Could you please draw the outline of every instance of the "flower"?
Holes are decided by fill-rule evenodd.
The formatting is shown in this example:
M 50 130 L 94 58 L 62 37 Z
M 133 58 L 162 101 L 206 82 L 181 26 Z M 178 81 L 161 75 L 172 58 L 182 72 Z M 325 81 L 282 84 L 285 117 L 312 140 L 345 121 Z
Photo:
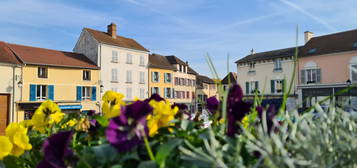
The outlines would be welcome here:
M 242 99 L 243 95 L 243 91 L 239 85 L 233 85 L 233 86 L 229 91 L 227 103 L 228 104 L 227 119 L 228 123 L 227 128 L 227 135 L 229 136 L 233 136 L 237 133 L 239 133 L 240 129 L 236 122 L 241 122 L 243 118 L 250 112 L 251 104 L 243 101 Z
M 9 138 L 5 136 L 0 136 L 0 160 L 4 160 L 2 159 L 11 153 L 10 152 L 12 151 L 13 146 Z
M 249 115 L 247 115 L 242 119 L 242 123 L 243 127 L 247 129 L 249 126 Z
M 15 156 L 18 157 L 24 153 L 26 151 L 24 150 L 28 150 L 32 149 L 32 145 L 29 142 L 29 138 L 27 135 L 27 128 L 26 128 L 22 125 L 18 123 L 12 123 L 10 124 L 9 124 L 5 131 L 6 136 L 8 137 L 13 146 L 12 150 L 10 154 Z
M 44 157 L 42 161 L 36 166 L 39 168 L 66 168 L 66 166 L 64 162 L 64 159 L 69 157 L 73 155 L 73 151 L 69 148 L 69 144 L 72 138 L 72 132 L 70 131 L 66 131 L 64 132 L 60 132 L 52 135 L 46 139 L 42 147 L 42 151 L 44 152 Z
M 147 120 L 148 120 L 149 136 L 153 136 L 157 133 L 158 129 L 162 127 L 173 126 L 174 124 L 169 122 L 174 119 L 174 117 L 179 109 L 176 105 L 174 108 L 171 108 L 169 101 L 160 101 L 152 100 L 148 103 L 154 108 L 153 113 L 148 115 Z
M 55 123 L 58 123 L 63 119 L 64 115 L 61 111 L 57 104 L 51 101 L 51 100 L 47 100 L 40 105 L 40 106 L 35 112 L 31 120 L 31 124 L 33 127 L 33 129 L 38 131 L 42 133 L 44 132 L 46 127 Z
M 89 122 L 88 118 L 81 118 L 76 125 L 75 129 L 78 131 L 88 131 L 88 130 L 90 127 L 90 120 Z
M 161 101 L 165 101 L 165 99 L 164 99 L 158 94 L 152 94 L 150 98 L 146 99 L 145 101 L 149 103 L 151 100 Z
M 207 99 L 207 108 L 211 113 L 212 114 L 216 114 L 214 113 L 218 110 L 219 102 L 215 96 L 213 96 Z
M 122 105 L 126 105 L 125 104 L 122 100 L 124 97 L 125 96 L 121 94 L 113 91 L 108 91 L 103 95 L 102 99 L 103 101 L 102 108 L 104 115 L 105 118 L 109 119 L 120 115 L 120 109 Z
M 147 136 L 142 134 L 143 129 L 146 135 L 148 133 L 148 129 L 146 125 L 146 118 L 148 114 L 152 112 L 152 108 L 147 102 L 143 101 L 137 101 L 127 105 L 122 111 L 122 115 L 118 116 L 111 119 L 105 133 L 106 137 L 110 144 L 116 148 L 120 152 L 124 152 L 129 150 L 138 144 L 142 143 L 142 136 Z

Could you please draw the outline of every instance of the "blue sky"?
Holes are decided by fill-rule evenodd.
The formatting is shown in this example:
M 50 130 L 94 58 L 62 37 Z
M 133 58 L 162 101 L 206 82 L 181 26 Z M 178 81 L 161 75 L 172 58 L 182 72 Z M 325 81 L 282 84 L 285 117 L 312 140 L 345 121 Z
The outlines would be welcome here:
M 357 0 L 223 0 L 82 0 L 0 0 L 0 41 L 68 51 L 72 50 L 83 27 L 87 27 L 105 31 L 108 24 L 114 21 L 118 26 L 118 34 L 135 39 L 145 47 L 153 52 L 165 55 L 175 55 L 188 62 L 196 71 L 202 74 L 212 76 L 203 56 L 208 52 L 211 57 L 222 78 L 227 72 L 227 54 L 230 54 L 230 71 L 236 71 L 235 61 L 247 55 L 252 48 L 257 52 L 295 46 L 296 24 L 300 27 L 299 42 L 303 44 L 303 32 L 307 30 L 314 32 L 316 36 L 357 28 L 357 12 L 355 8 L 357 4 Z

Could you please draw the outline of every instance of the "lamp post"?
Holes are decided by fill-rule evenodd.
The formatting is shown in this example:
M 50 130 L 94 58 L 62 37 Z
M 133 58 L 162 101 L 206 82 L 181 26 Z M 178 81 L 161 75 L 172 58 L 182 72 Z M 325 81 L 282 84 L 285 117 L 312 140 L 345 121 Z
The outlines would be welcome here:
M 349 108 L 351 106 L 351 102 L 350 93 L 350 89 L 351 81 L 349 78 L 346 82 L 346 83 L 348 87 L 348 100 L 349 98 L 348 102 Z

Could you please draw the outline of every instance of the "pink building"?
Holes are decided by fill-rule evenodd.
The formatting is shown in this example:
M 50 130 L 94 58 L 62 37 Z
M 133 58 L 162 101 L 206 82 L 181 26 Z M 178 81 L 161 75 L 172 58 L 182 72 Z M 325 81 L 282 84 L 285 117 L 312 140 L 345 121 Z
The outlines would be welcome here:
M 305 32 L 305 40 L 306 44 L 302 47 L 298 64 L 298 72 L 299 81 L 298 88 L 302 107 L 309 107 L 314 104 L 314 103 L 334 94 L 352 84 L 357 83 L 357 30 L 352 30 L 343 32 L 316 37 L 313 37 L 313 33 L 309 32 Z M 336 103 L 341 105 L 343 103 L 357 107 L 357 88 L 338 95 L 323 104 L 327 107 L 330 101 L 336 101 Z

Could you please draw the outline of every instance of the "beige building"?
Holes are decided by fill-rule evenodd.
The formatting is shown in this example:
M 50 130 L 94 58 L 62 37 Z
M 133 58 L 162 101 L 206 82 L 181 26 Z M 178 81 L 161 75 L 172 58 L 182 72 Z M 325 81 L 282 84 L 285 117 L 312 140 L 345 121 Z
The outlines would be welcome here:
M 217 87 L 215 81 L 206 76 L 198 75 L 196 77 L 197 81 L 196 82 L 196 98 L 197 110 L 200 111 L 203 109 L 207 99 L 214 96 L 218 99 L 219 99 L 217 91 Z
M 286 91 L 288 86 L 292 78 L 294 66 L 294 59 L 295 47 L 291 48 L 288 48 L 258 53 L 256 53 L 252 49 L 251 54 L 237 61 L 236 60 L 237 68 L 238 84 L 242 87 L 244 94 L 245 98 L 251 100 L 253 99 L 255 94 L 264 95 L 265 98 L 262 105 L 270 104 L 274 104 L 280 106 L 282 102 L 282 98 L 284 90 L 284 87 Z M 296 85 L 297 83 L 296 80 L 293 84 L 293 90 L 289 96 L 288 103 L 288 109 L 295 107 L 297 96 Z
M 17 107 L 17 111 L 14 115 L 14 122 L 18 122 L 26 119 L 30 119 L 34 112 L 44 100 L 50 99 L 57 103 L 63 112 L 77 112 L 91 110 L 99 110 L 99 85 L 99 68 L 91 61 L 83 55 L 74 53 L 41 48 L 6 43 L 12 52 L 21 62 L 22 66 L 20 80 L 17 87 L 21 87 L 21 92 L 19 100 L 15 101 Z
M 124 94 L 125 96 L 124 101 L 132 101 L 135 97 L 143 99 L 148 97 L 148 59 L 149 51 L 133 39 L 117 35 L 117 25 L 113 23 L 108 26 L 106 32 L 85 28 L 83 29 L 79 38 L 73 51 L 77 53 L 81 53 L 86 56 L 101 68 L 100 78 L 102 89 L 101 95 L 108 90 L 116 91 Z
M 0 135 L 3 135 L 6 127 L 8 123 L 15 121 L 16 107 L 14 102 L 19 101 L 20 99 L 22 82 L 21 84 L 21 63 L 11 51 L 8 47 L 5 42 L 0 42 Z

